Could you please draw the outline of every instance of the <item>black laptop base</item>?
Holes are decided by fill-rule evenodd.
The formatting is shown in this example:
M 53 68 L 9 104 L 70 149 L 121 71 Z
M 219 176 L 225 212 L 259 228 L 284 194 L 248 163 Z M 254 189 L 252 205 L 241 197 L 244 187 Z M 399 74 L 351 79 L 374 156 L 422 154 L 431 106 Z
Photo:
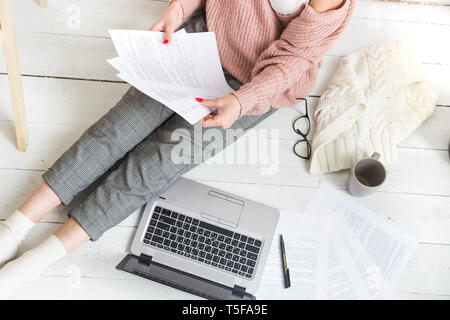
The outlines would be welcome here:
M 245 288 L 237 286 L 233 288 L 193 275 L 153 261 L 151 257 L 146 255 L 137 256 L 129 254 L 118 264 L 116 268 L 165 285 L 211 300 L 255 300 L 254 296 L 245 292 Z

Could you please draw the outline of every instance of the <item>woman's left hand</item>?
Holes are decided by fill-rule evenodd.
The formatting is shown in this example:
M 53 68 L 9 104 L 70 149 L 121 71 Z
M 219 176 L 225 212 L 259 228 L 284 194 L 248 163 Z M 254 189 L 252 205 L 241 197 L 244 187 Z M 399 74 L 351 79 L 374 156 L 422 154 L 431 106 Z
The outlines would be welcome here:
M 217 113 L 212 113 L 208 115 L 201 119 L 202 127 L 212 127 L 217 126 L 224 129 L 229 128 L 239 117 L 241 113 L 241 105 L 236 96 L 231 93 L 227 95 L 216 99 L 207 100 L 207 99 L 196 98 L 197 101 L 204 106 L 211 109 L 217 109 Z

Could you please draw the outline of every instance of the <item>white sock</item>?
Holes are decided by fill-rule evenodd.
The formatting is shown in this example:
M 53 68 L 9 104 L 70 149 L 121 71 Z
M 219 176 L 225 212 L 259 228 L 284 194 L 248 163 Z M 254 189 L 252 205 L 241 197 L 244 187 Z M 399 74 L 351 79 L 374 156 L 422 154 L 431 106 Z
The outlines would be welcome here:
M 0 267 L 5 263 L 9 261 L 15 257 L 19 248 L 20 244 L 28 233 L 31 228 L 36 224 L 17 209 L 6 221 L 0 222 Z
M 36 279 L 52 264 L 61 258 L 66 255 L 66 251 L 60 240 L 53 234 L 37 247 L 26 252 L 20 257 L 7 263 L 0 271 L 0 300 L 10 298 L 20 287 L 26 283 Z

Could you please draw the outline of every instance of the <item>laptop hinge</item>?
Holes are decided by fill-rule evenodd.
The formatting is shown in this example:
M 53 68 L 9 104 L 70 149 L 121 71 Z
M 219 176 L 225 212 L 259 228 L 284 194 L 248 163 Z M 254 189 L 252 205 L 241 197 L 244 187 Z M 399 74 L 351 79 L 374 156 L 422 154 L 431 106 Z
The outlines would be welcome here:
M 232 290 L 232 295 L 238 296 L 238 297 L 242 298 L 245 294 L 246 288 L 236 285 L 235 284 Z
M 149 256 L 143 253 L 141 253 L 141 255 L 139 257 L 138 262 L 147 266 L 150 266 L 152 260 L 152 256 Z

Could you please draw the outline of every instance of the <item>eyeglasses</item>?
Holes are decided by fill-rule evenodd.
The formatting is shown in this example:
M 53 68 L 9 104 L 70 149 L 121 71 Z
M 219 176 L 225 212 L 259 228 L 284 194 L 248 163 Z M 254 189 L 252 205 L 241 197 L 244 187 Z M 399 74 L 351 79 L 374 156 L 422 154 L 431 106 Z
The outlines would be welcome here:
M 305 115 L 301 116 L 294 121 L 292 125 L 294 131 L 301 136 L 301 139 L 293 146 L 293 150 L 296 155 L 302 159 L 309 160 L 311 156 L 311 146 L 307 138 L 308 133 L 309 135 L 311 125 L 310 124 L 310 117 L 309 119 L 307 100 L 304 98 L 297 98 L 297 100 L 304 100 L 305 104 L 305 111 L 306 109 Z

